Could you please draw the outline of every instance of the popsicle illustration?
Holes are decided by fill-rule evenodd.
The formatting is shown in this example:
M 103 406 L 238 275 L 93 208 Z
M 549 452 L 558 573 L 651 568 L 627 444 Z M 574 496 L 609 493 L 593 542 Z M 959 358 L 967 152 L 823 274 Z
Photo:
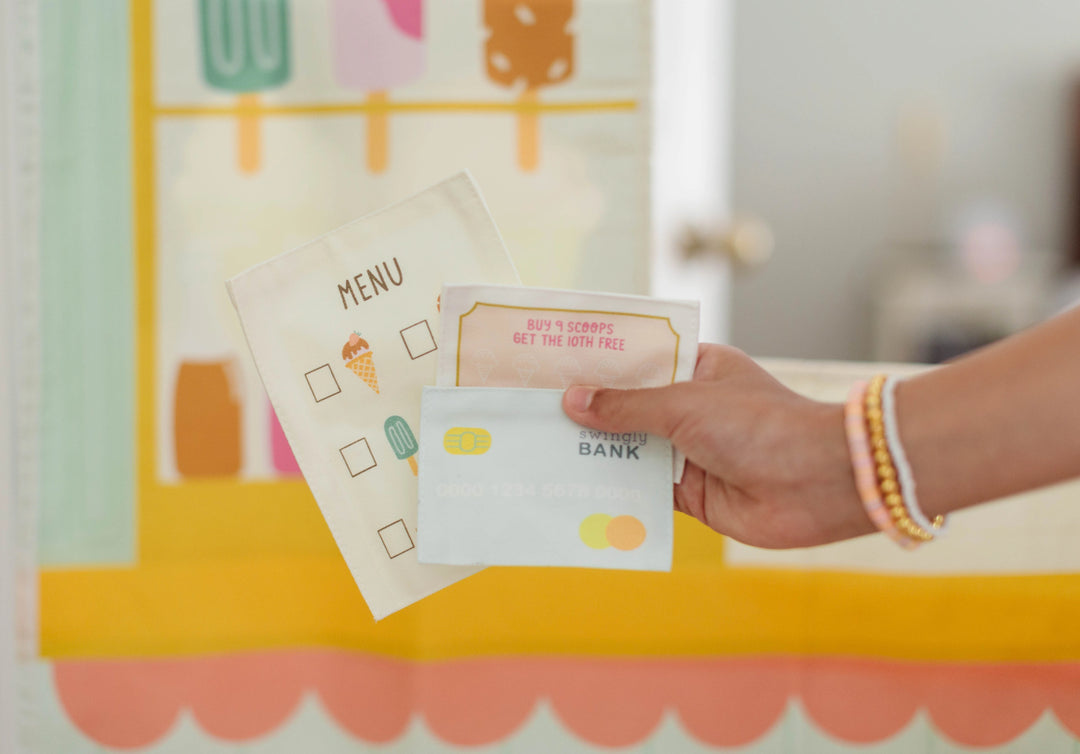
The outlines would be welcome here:
M 415 456 L 419 449 L 414 435 L 406 421 L 401 416 L 391 416 L 384 422 L 384 430 L 388 441 L 399 460 L 407 460 L 414 476 L 418 474 L 417 462 Z
M 536 109 L 540 87 L 561 83 L 570 78 L 574 70 L 574 37 L 567 27 L 574 13 L 574 0 L 484 0 L 484 23 L 489 31 L 485 47 L 486 72 L 489 79 L 504 87 L 523 86 L 519 101 L 523 111 L 518 115 L 518 165 L 524 171 L 535 171 L 539 161 L 539 117 Z
M 476 352 L 474 363 L 480 376 L 481 384 L 485 384 L 492 371 L 499 363 L 497 358 L 491 350 L 487 349 L 482 349 Z
M 261 153 L 258 107 L 258 92 L 281 86 L 290 76 L 290 57 L 287 0 L 199 0 L 199 9 L 203 76 L 210 86 L 237 94 L 238 122 L 238 163 L 241 171 L 248 173 L 257 171 L 260 167 Z
M 388 144 L 387 89 L 405 85 L 424 74 L 426 58 L 423 36 L 423 0 L 334 0 L 332 7 L 332 30 L 336 79 L 340 85 L 367 93 L 367 102 L 371 109 L 367 121 L 367 168 L 373 172 L 384 172 L 388 163 Z

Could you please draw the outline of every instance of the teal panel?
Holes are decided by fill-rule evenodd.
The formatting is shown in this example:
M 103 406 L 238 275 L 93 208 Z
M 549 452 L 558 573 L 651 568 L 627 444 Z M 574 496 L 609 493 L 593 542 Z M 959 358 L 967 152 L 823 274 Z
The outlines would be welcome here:
M 41 161 L 40 296 L 42 372 L 39 556 L 43 565 L 131 562 L 134 550 L 134 307 L 131 200 L 129 10 L 125 0 L 97 0 L 91 3 L 41 3 L 40 8 L 41 93 Z

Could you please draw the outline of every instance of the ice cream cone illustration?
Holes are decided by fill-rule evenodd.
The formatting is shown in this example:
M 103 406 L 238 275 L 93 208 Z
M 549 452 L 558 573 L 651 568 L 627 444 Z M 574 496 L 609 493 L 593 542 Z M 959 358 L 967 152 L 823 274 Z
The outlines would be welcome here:
M 573 356 L 566 356 L 557 363 L 555 369 L 556 373 L 560 380 L 562 388 L 565 389 L 569 387 L 577 376 L 581 374 L 582 369 L 578 361 Z
M 601 385 L 606 388 L 612 388 L 616 380 L 621 376 L 622 372 L 621 368 L 613 361 L 609 359 L 603 359 L 598 364 L 594 373 Z
M 664 380 L 659 367 L 654 362 L 646 362 L 639 367 L 636 373 L 638 381 L 640 387 L 652 387 L 665 384 Z
M 399 460 L 407 460 L 414 476 L 418 475 L 418 468 L 415 456 L 419 449 L 414 435 L 406 421 L 401 416 L 391 416 L 384 422 L 384 430 L 388 441 Z
M 532 377 L 539 368 L 539 363 L 536 357 L 527 353 L 518 355 L 513 361 L 513 366 L 519 377 L 523 387 L 527 387 Z
M 358 333 L 354 332 L 342 349 L 342 358 L 346 361 L 346 366 L 365 382 L 376 394 L 380 393 L 377 374 L 373 360 L 373 351 L 367 342 Z
M 479 374 L 482 385 L 486 385 L 487 380 L 494 368 L 498 365 L 498 361 L 494 353 L 487 349 L 480 349 L 476 354 L 474 364 Z

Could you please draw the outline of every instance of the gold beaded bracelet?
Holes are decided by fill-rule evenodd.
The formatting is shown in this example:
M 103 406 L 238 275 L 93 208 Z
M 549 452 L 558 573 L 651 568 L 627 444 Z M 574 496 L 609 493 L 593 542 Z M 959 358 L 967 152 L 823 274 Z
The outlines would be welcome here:
M 882 391 L 886 381 L 886 375 L 877 375 L 870 381 L 865 396 L 865 414 L 871 451 L 881 496 L 898 530 L 911 539 L 917 542 L 925 542 L 933 539 L 934 535 L 917 524 L 910 515 L 906 506 L 886 437 L 882 404 Z

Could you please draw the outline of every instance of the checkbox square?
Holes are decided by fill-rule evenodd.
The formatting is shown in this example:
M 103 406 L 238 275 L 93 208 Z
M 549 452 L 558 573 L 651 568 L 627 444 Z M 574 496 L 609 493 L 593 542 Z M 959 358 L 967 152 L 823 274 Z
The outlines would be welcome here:
M 305 378 L 316 403 L 320 402 L 341 392 L 341 389 L 329 364 L 325 364 L 305 373 Z
M 400 519 L 378 530 L 379 536 L 390 559 L 393 559 L 413 549 L 415 545 L 403 520 Z
M 377 464 L 366 438 L 361 438 L 353 442 L 339 449 L 339 450 L 351 477 L 355 477 L 375 467 Z
M 428 322 L 424 319 L 401 330 L 400 334 L 410 358 L 414 360 L 438 350 Z

